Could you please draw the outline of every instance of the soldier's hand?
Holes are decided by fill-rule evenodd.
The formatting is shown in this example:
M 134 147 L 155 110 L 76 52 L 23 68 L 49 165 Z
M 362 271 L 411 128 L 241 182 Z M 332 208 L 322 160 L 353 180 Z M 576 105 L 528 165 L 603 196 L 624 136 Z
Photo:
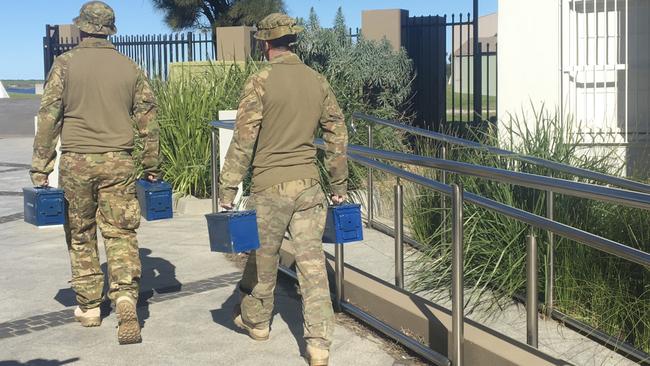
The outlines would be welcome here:
M 157 181 L 157 180 L 156 176 L 155 176 L 151 174 L 147 175 L 147 180 L 148 180 L 153 183 Z
M 32 182 L 35 187 L 47 187 L 49 186 L 49 182 L 48 175 L 40 173 L 31 173 L 31 178 Z
M 232 210 L 234 206 L 233 203 L 221 203 L 221 205 L 220 205 L 223 209 L 228 210 Z
M 342 203 L 346 201 L 347 197 L 346 195 L 340 195 L 332 194 L 331 197 L 332 202 L 336 205 L 342 204 Z

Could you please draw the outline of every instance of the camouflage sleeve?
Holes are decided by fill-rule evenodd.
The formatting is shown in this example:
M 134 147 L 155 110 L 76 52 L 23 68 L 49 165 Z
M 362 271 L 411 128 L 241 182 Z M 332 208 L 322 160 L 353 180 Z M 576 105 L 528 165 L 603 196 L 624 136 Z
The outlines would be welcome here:
M 238 109 L 236 122 L 233 137 L 224 161 L 224 165 L 220 174 L 220 200 L 224 203 L 232 203 L 237 193 L 239 183 L 241 182 L 249 167 L 252 159 L 254 149 L 262 119 L 263 106 L 261 97 L 263 93 L 261 81 L 258 75 L 253 75 L 246 83 Z
M 320 125 L 323 132 L 323 139 L 326 145 L 325 166 L 329 173 L 331 189 L 333 194 L 340 195 L 346 195 L 348 179 L 347 148 L 348 139 L 347 128 L 345 123 L 345 119 L 334 94 L 328 82 L 323 78 L 322 82 L 324 89 L 325 97 L 322 108 L 322 113 L 320 121 Z
M 55 61 L 48 75 L 38 114 L 38 121 L 37 130 L 33 145 L 33 150 L 32 165 L 30 170 L 30 174 L 32 182 L 35 186 L 43 186 L 47 180 L 49 175 L 53 170 L 56 157 L 56 147 L 60 134 L 62 126 L 63 109 L 62 96 L 64 88 L 64 79 L 65 65 L 59 56 Z
M 159 138 L 160 132 L 158 122 L 156 121 L 157 107 L 155 97 L 144 71 L 139 70 L 138 78 L 134 95 L 133 109 L 132 113 L 135 120 L 139 136 L 143 142 L 142 165 L 146 174 L 158 177 L 159 173 Z

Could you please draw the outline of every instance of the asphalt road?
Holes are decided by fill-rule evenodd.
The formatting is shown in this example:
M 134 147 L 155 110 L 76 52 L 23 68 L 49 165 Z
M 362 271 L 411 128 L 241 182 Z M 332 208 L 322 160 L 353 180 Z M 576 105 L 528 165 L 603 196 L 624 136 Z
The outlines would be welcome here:
M 34 136 L 34 117 L 36 116 L 40 103 L 40 99 L 0 99 L 0 138 L 5 137 L 23 137 Z

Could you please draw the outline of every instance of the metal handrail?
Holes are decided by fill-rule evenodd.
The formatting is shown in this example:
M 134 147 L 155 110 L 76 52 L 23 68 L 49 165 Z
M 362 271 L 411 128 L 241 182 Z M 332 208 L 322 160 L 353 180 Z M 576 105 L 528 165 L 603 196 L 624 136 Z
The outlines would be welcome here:
M 572 227 L 534 214 L 466 191 L 464 195 L 464 200 L 490 210 L 495 211 L 544 230 L 550 231 L 569 239 L 580 242 L 591 247 L 639 264 L 650 267 L 650 254 L 628 246 Z M 493 168 L 470 164 L 416 156 L 402 153 L 390 152 L 353 145 L 349 145 L 348 158 L 367 167 L 380 170 L 424 186 L 449 196 L 452 194 L 451 186 L 395 167 L 363 156 L 367 155 L 381 159 L 407 163 L 428 164 L 450 171 L 461 174 L 482 174 L 481 176 L 487 177 L 486 173 L 492 172 Z M 644 207 L 649 201 L 649 195 L 641 193 L 576 182 L 524 173 L 507 171 L 511 174 L 508 183 L 520 184 L 519 180 L 534 188 L 547 189 L 553 189 L 559 192 L 597 199 L 601 199 L 621 204 L 629 204 L 633 207 Z M 210 124 L 218 128 L 234 129 L 233 123 L 229 121 L 215 121 Z M 322 150 L 325 146 L 321 139 L 315 139 L 315 145 Z M 600 191 L 592 194 L 587 194 L 586 189 L 591 187 Z M 567 183 L 571 183 L 577 189 L 563 188 Z M 541 179 L 535 183 L 533 179 Z
M 353 117 L 378 124 L 392 127 L 413 134 L 456 145 L 478 149 L 502 156 L 506 156 L 521 161 L 537 165 L 576 176 L 594 180 L 624 188 L 641 192 L 650 193 L 650 185 L 635 181 L 589 170 L 537 157 L 515 153 L 511 151 L 448 135 L 411 126 L 395 121 L 388 120 L 356 112 Z
M 470 192 L 464 192 L 464 201 L 497 212 L 506 216 L 529 224 L 540 229 L 547 230 L 564 237 L 630 261 L 650 268 L 650 254 L 625 245 L 543 217 L 484 197 Z M 451 197 L 452 191 L 451 186 L 439 182 L 398 168 L 354 153 L 348 153 L 349 159 L 361 164 L 399 177 L 447 195 Z
M 650 209 L 650 194 L 580 182 L 496 168 L 461 162 L 434 158 L 411 154 L 374 149 L 358 145 L 348 145 L 348 151 L 361 155 L 379 159 L 444 170 L 453 173 L 478 177 L 543 190 L 552 190 L 557 193 L 561 193 L 578 197 L 589 198 L 642 209 Z M 212 127 L 232 129 L 233 125 L 228 121 L 214 121 Z M 322 139 L 316 139 L 315 144 L 320 148 L 324 147 Z
M 349 159 L 369 168 L 379 170 L 439 192 L 457 199 L 451 210 L 455 217 L 452 241 L 460 248 L 454 256 L 452 272 L 456 273 L 452 282 L 456 295 L 463 289 L 462 260 L 457 256 L 462 256 L 462 238 L 458 232 L 462 233 L 462 229 L 458 229 L 457 218 L 462 216 L 462 201 L 468 202 L 547 231 L 621 258 L 650 268 L 650 254 L 625 245 L 514 207 L 468 192 L 463 193 L 458 186 L 445 184 L 373 159 L 373 158 L 426 166 L 460 174 L 472 175 L 520 185 L 583 197 L 604 200 L 619 204 L 648 209 L 650 195 L 642 193 L 530 174 L 509 171 L 465 163 L 454 162 L 408 154 L 384 151 L 349 144 L 347 154 Z M 534 237 L 527 237 L 528 249 L 527 292 L 528 296 L 527 309 L 529 344 L 536 346 L 537 333 L 536 318 L 537 307 L 536 294 L 536 286 L 529 286 L 531 282 L 537 282 L 537 258 L 529 253 L 536 250 Z M 452 321 L 455 325 L 454 334 L 454 354 L 462 353 L 462 336 L 463 312 L 456 307 L 456 311 L 452 311 Z M 211 121 L 211 127 L 230 129 L 234 128 L 232 121 Z M 315 145 L 320 149 L 325 149 L 325 144 L 322 139 L 315 139 Z M 434 353 L 428 356 L 432 360 L 438 361 L 439 356 Z M 342 261 L 342 246 L 336 256 Z M 400 240 L 396 239 L 396 253 Z M 341 275 L 339 287 L 343 284 Z M 459 192 L 462 199 L 458 203 Z
M 650 209 L 650 194 L 633 191 L 562 179 L 478 165 L 411 154 L 374 149 L 358 145 L 348 145 L 348 151 L 373 158 L 444 170 L 453 173 L 474 176 L 491 180 L 543 190 L 552 190 L 557 193 L 561 193 L 578 197 L 600 200 L 635 208 Z

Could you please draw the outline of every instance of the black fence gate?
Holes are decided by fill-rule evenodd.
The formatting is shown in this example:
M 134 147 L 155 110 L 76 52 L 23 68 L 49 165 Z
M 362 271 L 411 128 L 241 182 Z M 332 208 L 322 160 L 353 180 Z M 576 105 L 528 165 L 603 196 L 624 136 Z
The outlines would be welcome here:
M 416 117 L 415 123 L 418 127 L 438 129 L 441 122 L 444 122 L 446 85 L 446 56 L 445 27 L 446 21 L 444 17 L 436 16 L 428 16 L 426 17 L 409 17 L 403 28 L 405 42 L 404 46 L 413 63 L 416 74 L 413 87 L 415 92 L 413 99 L 413 107 Z
M 150 77 L 163 79 L 167 78 L 170 63 L 177 62 L 214 60 L 216 56 L 211 33 L 197 33 L 189 32 L 158 35 L 126 35 L 114 36 L 109 38 L 120 52 L 131 58 L 147 72 Z M 58 26 L 46 25 L 46 34 L 43 39 L 44 61 L 44 73 L 46 78 L 53 64 L 54 58 L 75 47 L 80 41 L 79 37 L 71 38 L 61 38 Z
M 413 110 L 415 111 L 415 124 L 419 127 L 438 130 L 442 127 L 457 125 L 472 125 L 483 124 L 487 121 L 495 122 L 497 114 L 497 49 L 496 34 L 484 38 L 479 37 L 479 18 L 468 13 L 456 15 L 409 17 L 403 26 L 404 46 L 413 62 L 416 73 L 414 84 Z M 479 9 L 475 1 L 475 12 Z M 451 45 L 451 50 L 446 49 Z

